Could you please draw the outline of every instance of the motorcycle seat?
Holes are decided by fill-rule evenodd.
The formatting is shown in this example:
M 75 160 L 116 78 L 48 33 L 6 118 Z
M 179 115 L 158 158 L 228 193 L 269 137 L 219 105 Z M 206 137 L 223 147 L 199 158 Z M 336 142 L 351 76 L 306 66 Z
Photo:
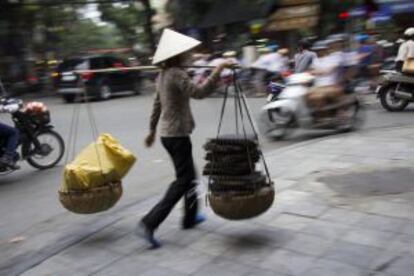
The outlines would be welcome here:
M 340 108 L 346 107 L 354 103 L 355 103 L 355 97 L 351 96 L 345 96 L 340 102 L 331 104 L 328 104 L 325 106 L 324 107 L 313 110 L 312 114 L 318 113 L 319 112 L 323 112 L 336 110 Z

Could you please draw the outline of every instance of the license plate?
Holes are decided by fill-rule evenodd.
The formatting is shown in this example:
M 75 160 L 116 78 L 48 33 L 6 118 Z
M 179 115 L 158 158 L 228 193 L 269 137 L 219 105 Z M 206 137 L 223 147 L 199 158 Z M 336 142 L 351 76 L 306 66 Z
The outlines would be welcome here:
M 64 81 L 72 81 L 76 80 L 76 76 L 74 75 L 63 75 L 61 80 Z

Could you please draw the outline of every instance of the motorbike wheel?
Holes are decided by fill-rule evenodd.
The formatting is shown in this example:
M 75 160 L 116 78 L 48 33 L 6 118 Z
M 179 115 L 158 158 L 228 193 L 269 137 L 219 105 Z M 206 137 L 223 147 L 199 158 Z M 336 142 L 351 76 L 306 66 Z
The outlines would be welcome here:
M 285 114 L 283 114 L 287 116 L 280 117 L 280 113 L 276 111 L 272 110 L 265 111 L 261 115 L 259 127 L 260 127 L 261 131 L 267 138 L 281 140 L 291 135 L 295 128 L 294 125 L 295 120 L 294 116 Z M 275 114 L 281 118 L 283 122 L 278 123 L 274 122 L 274 119 L 271 119 L 273 111 L 277 113 Z
M 396 85 L 389 85 L 391 86 L 384 87 L 382 91 L 380 91 L 380 101 L 383 108 L 389 111 L 393 112 L 397 111 L 401 111 L 405 109 L 409 103 L 408 101 L 403 99 L 399 99 L 395 97 L 393 92 L 395 91 L 396 87 Z
M 36 149 L 33 143 L 30 146 L 30 154 L 26 161 L 33 167 L 42 170 L 51 168 L 58 164 L 62 158 L 64 154 L 65 148 L 64 141 L 60 135 L 57 132 L 50 130 L 39 132 L 36 137 L 40 144 L 40 148 Z
M 98 99 L 98 100 L 103 101 L 107 100 L 111 98 L 112 94 L 111 88 L 107 85 L 103 85 L 99 88 Z
M 339 125 L 338 130 L 344 132 L 346 132 L 358 129 L 362 126 L 364 120 L 363 113 L 359 101 L 356 101 L 356 102 L 349 106 L 348 110 L 346 111 L 350 113 L 349 118 L 347 122 Z
M 64 102 L 67 103 L 73 103 L 75 100 L 76 96 L 74 95 L 64 95 L 63 98 Z

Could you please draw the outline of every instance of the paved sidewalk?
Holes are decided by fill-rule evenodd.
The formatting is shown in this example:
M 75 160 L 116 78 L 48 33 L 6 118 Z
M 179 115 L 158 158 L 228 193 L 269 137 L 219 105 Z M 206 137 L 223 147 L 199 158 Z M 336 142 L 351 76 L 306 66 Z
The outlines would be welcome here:
M 22 275 L 148 275 L 152 276 L 197 275 L 265 275 L 286 276 L 290 275 L 323 276 L 406 276 L 414 274 L 414 173 L 414 127 L 408 128 L 394 128 L 327 137 L 299 144 L 273 152 L 267 158 L 277 190 L 276 200 L 271 210 L 256 219 L 237 222 L 223 220 L 214 215 L 208 207 L 204 208 L 209 220 L 194 230 L 182 231 L 179 227 L 181 209 L 177 208 L 157 233 L 164 246 L 158 250 L 147 250 L 142 241 L 133 236 L 132 231 L 137 221 L 158 198 L 153 198 L 117 213 L 113 221 L 92 232 L 81 241 L 67 244 L 36 266 L 26 270 Z M 40 247 L 36 254 L 44 253 Z

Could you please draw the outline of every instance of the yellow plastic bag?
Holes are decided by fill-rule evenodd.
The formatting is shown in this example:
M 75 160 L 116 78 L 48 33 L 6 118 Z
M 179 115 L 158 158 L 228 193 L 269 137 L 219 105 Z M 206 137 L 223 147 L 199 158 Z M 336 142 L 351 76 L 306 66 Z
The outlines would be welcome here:
M 136 160 L 135 156 L 129 151 L 120 145 L 118 141 L 109 134 L 101 134 L 95 143 L 93 143 L 84 148 L 74 161 L 67 165 L 64 170 L 63 181 L 60 191 L 62 192 L 66 192 L 70 190 L 86 190 L 94 187 L 98 187 L 104 185 L 109 182 L 119 181 L 126 175 Z

